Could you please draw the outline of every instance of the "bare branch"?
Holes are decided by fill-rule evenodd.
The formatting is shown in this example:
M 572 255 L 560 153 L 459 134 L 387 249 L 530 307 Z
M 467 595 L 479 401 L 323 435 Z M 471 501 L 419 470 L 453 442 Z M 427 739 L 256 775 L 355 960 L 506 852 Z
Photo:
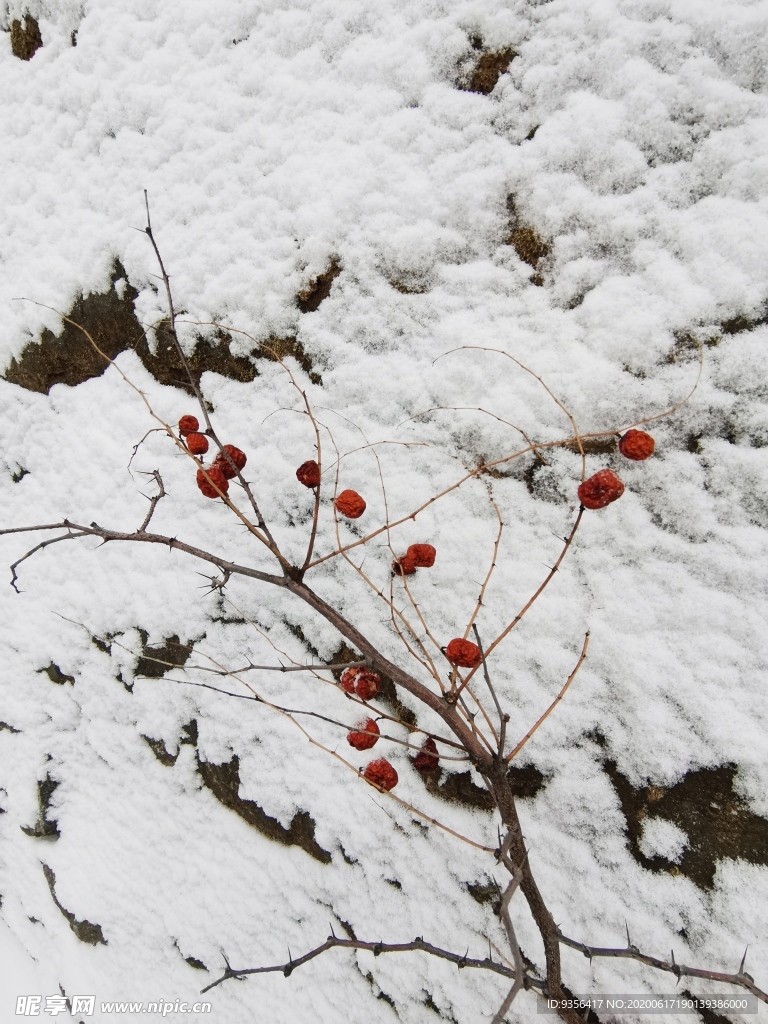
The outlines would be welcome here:
M 584 641 L 581 653 L 577 663 L 564 685 L 555 699 L 534 725 L 523 738 L 506 757 L 506 761 L 512 760 L 516 755 L 525 745 L 562 699 L 582 665 L 587 655 L 590 634 L 589 630 L 585 635 Z
M 507 978 L 515 978 L 515 974 L 509 967 L 490 958 L 477 959 L 451 952 L 427 942 L 420 938 L 404 943 L 367 942 L 355 939 L 342 939 L 332 935 L 323 943 L 299 958 L 291 958 L 284 964 L 238 970 L 229 967 L 220 978 L 201 990 L 201 994 L 211 990 L 230 978 L 243 978 L 249 975 L 269 973 L 281 973 L 288 978 L 293 971 L 333 948 L 343 948 L 370 951 L 375 957 L 385 953 L 420 951 L 454 963 L 458 969 L 473 968 L 487 970 Z M 528 987 L 543 989 L 544 983 L 526 976 L 522 984 Z
M 147 526 L 148 526 L 153 514 L 158 503 L 166 494 L 162 477 L 157 469 L 146 475 L 153 476 L 159 488 L 159 493 L 150 499 L 150 506 L 144 521 L 138 529 L 139 534 L 145 532 Z
M 569 938 L 559 932 L 559 940 L 562 944 L 582 952 L 588 958 L 602 957 L 631 959 L 663 972 L 671 973 L 678 977 L 696 977 L 726 984 L 732 984 L 747 990 L 764 1003 L 768 1003 L 768 993 L 758 987 L 750 975 L 743 972 L 743 962 L 738 973 L 732 974 L 687 966 L 676 963 L 672 954 L 671 963 L 643 953 L 630 944 L 623 949 L 595 947 Z
M 472 628 L 475 636 L 476 642 L 480 650 L 484 675 L 488 687 L 495 705 L 500 721 L 499 743 L 498 752 L 500 757 L 504 757 L 504 750 L 506 734 L 506 727 L 509 720 L 509 715 L 503 712 L 495 690 L 491 682 L 486 660 L 477 626 L 473 623 Z

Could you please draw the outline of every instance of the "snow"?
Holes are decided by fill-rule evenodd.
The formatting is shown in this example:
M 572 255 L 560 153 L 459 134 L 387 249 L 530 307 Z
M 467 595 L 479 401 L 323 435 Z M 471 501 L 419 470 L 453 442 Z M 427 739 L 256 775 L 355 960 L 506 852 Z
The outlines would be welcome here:
M 116 256 L 139 294 L 135 313 L 149 330 L 166 312 L 144 226 L 144 188 L 189 348 L 201 322 L 231 325 L 240 355 L 267 339 L 296 335 L 323 378 L 320 386 L 287 360 L 322 425 L 325 483 L 350 487 L 366 496 L 366 518 L 339 526 L 347 540 L 410 513 L 477 465 L 526 447 L 517 428 L 540 442 L 570 437 L 572 426 L 538 381 L 495 350 L 510 354 L 540 375 L 586 433 L 620 430 L 678 405 L 696 381 L 697 354 L 678 340 L 691 334 L 703 343 L 703 376 L 688 405 L 651 423 L 658 454 L 644 464 L 590 454 L 588 473 L 610 465 L 627 484 L 621 502 L 584 516 L 573 547 L 551 586 L 489 660 L 516 743 L 558 694 L 590 629 L 589 656 L 567 695 L 520 755 L 546 775 L 546 787 L 519 805 L 533 868 L 555 918 L 570 937 L 605 946 L 632 940 L 646 952 L 724 971 L 764 962 L 768 869 L 741 861 L 720 861 L 711 893 L 684 877 L 646 871 L 630 855 L 620 801 L 599 759 L 610 758 L 632 785 L 674 786 L 691 769 L 737 764 L 737 790 L 753 812 L 768 817 L 765 570 L 768 559 L 766 324 L 729 334 L 722 324 L 765 317 L 768 265 L 766 0 L 568 0 L 498 6 L 483 0 L 396 0 L 385 6 L 346 0 L 150 4 L 147 0 L 12 0 L 3 27 L 27 11 L 39 20 L 44 46 L 25 63 L 0 39 L 2 216 L 0 366 L 5 367 L 80 295 L 107 290 Z M 350 750 L 338 725 L 302 717 L 304 729 L 348 764 L 311 745 L 284 714 L 185 684 L 212 679 L 192 667 L 331 658 L 340 637 L 308 607 L 250 580 L 231 580 L 224 601 L 205 591 L 205 568 L 178 551 L 89 540 L 54 545 L 19 566 L 20 592 L 1 592 L 4 652 L 0 741 L 1 1008 L 8 1018 L 19 994 L 96 994 L 98 1000 L 212 1000 L 200 1022 L 394 1020 L 424 1022 L 427 996 L 449 1020 L 491 1021 L 507 983 L 418 954 L 329 952 L 291 975 L 232 981 L 198 996 L 224 969 L 284 962 L 350 926 L 365 940 L 425 940 L 480 958 L 505 939 L 490 905 L 475 902 L 466 884 L 504 878 L 491 856 L 434 827 L 353 777 L 369 756 Z M 150 434 L 127 470 L 134 446 L 155 423 L 123 372 L 167 424 L 195 406 L 181 390 L 158 384 L 130 351 L 100 377 L 41 396 L 0 379 L 0 502 L 3 526 L 73 521 L 133 531 L 143 519 L 159 468 L 167 491 L 151 527 L 269 572 L 274 563 L 221 504 L 200 497 L 188 462 L 161 432 Z M 418 540 L 436 544 L 437 563 L 408 580 L 429 627 L 428 655 L 466 628 L 494 551 L 499 521 L 487 498 L 490 485 L 505 528 L 477 625 L 485 643 L 499 633 L 542 581 L 573 521 L 582 462 L 574 452 L 552 447 L 530 493 L 523 458 L 451 491 L 417 517 L 349 553 L 388 594 L 391 558 Z M 278 541 L 293 558 L 303 558 L 312 498 L 293 475 L 315 444 L 299 395 L 278 365 L 262 362 L 252 384 L 205 373 L 200 384 L 220 435 L 249 453 L 247 475 Z M 341 558 L 314 568 L 307 580 L 399 665 L 427 680 L 391 627 L 388 609 Z M 286 828 L 306 810 L 330 865 L 260 834 L 203 788 L 195 758 L 217 765 L 239 758 L 240 793 Z M 401 776 L 395 795 L 483 847 L 497 845 L 493 816 L 428 794 L 398 742 L 378 742 Z M 360 716 L 324 677 L 251 673 L 245 677 L 266 700 L 354 724 Z M 564 978 L 574 991 L 672 992 L 671 980 L 625 961 L 592 961 L 564 949 Z M 473 37 L 518 53 L 489 97 L 456 88 Z M 135 678 L 142 630 L 154 646 L 175 635 L 196 649 L 187 666 L 159 679 Z M 520 219 L 552 244 L 538 287 L 508 241 L 511 193 Z M 642 851 L 675 861 L 686 836 L 663 818 L 646 819 Z M 336 258 L 343 269 L 317 312 L 300 314 L 294 298 Z M 51 843 L 20 831 L 39 820 L 38 781 L 58 781 L 48 814 L 61 836 Z M 77 920 L 100 924 L 107 945 L 81 943 L 52 899 L 41 865 L 54 870 L 56 898 Z M 521 897 L 514 898 L 515 926 L 525 955 L 542 964 L 541 942 Z M 6 565 L 48 534 L 2 537 Z M 336 545 L 327 488 L 317 551 Z M 527 1021 L 536 1006 L 524 992 L 509 1019 Z M 401 694 L 425 731 L 439 721 Z M 161 764 L 143 737 L 162 742 L 176 764 Z M 40 671 L 53 663 L 76 682 L 57 685 Z M 118 1020 L 161 1020 L 161 1014 L 125 1012 Z M 182 728 L 197 721 L 196 751 Z M 90 638 L 114 638 L 109 655 Z

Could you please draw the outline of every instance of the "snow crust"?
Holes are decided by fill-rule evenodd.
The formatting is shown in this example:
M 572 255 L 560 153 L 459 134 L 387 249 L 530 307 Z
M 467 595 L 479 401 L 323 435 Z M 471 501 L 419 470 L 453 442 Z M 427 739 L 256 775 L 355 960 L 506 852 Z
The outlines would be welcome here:
M 514 735 L 521 738 L 560 690 L 590 629 L 589 657 L 565 699 L 521 755 L 546 775 L 546 788 L 520 808 L 533 868 L 555 918 L 569 936 L 604 946 L 632 941 L 652 954 L 735 972 L 745 945 L 765 964 L 766 867 L 723 860 L 710 893 L 683 877 L 645 871 L 630 855 L 620 802 L 598 759 L 609 756 L 633 785 L 673 786 L 690 769 L 736 763 L 739 792 L 754 813 L 768 816 L 766 749 L 768 502 L 765 324 L 730 334 L 721 325 L 765 317 L 768 273 L 768 146 L 764 0 L 564 0 L 496 5 L 484 0 L 181 2 L 12 0 L 3 28 L 26 10 L 39 19 L 44 46 L 25 63 L 0 39 L 2 234 L 0 241 L 0 364 L 4 367 L 82 294 L 106 290 L 115 257 L 139 293 L 135 312 L 148 329 L 166 313 L 144 227 L 143 188 L 183 318 L 241 329 L 238 353 L 272 337 L 296 336 L 322 376 L 322 387 L 288 361 L 342 455 L 338 484 L 365 494 L 366 519 L 340 529 L 345 539 L 386 520 L 377 453 L 391 521 L 409 513 L 473 467 L 525 447 L 512 423 L 540 442 L 570 436 L 569 420 L 533 377 L 491 349 L 506 351 L 538 373 L 586 432 L 620 430 L 676 406 L 696 381 L 697 358 L 678 341 L 690 333 L 703 342 L 703 375 L 689 405 L 651 424 L 658 453 L 645 464 L 589 455 L 588 473 L 610 464 L 627 484 L 622 500 L 585 516 L 572 551 L 552 585 L 489 660 Z M 448 1020 L 490 1021 L 506 990 L 502 980 L 415 954 L 382 956 L 333 950 L 289 978 L 269 975 L 196 994 L 224 969 L 284 962 L 350 926 L 362 939 L 425 940 L 480 957 L 504 936 L 490 905 L 474 901 L 466 884 L 505 878 L 491 856 L 453 838 L 372 790 L 270 709 L 183 684 L 204 677 L 179 668 L 163 679 L 135 678 L 143 629 L 154 646 L 174 635 L 195 646 L 196 665 L 329 659 L 340 637 L 318 617 L 277 590 L 233 580 L 225 602 L 206 592 L 199 565 L 179 553 L 87 541 L 55 545 L 20 566 L 20 594 L 1 592 L 3 633 L 0 823 L 0 1008 L 8 1020 L 18 994 L 95 993 L 98 1000 L 212 999 L 200 1022 L 426 1021 L 428 998 Z M 268 559 L 220 504 L 200 497 L 189 463 L 160 432 L 150 435 L 127 470 L 134 445 L 154 423 L 120 368 L 168 424 L 195 407 L 181 390 L 157 384 L 130 351 L 100 377 L 41 396 L 0 380 L 0 503 L 3 526 L 74 520 L 132 531 L 143 519 L 158 468 L 169 496 L 158 504 L 152 528 L 267 570 Z M 391 535 L 396 554 L 415 541 L 435 544 L 438 560 L 409 583 L 438 642 L 462 635 L 492 556 L 498 526 L 485 483 L 490 484 L 506 528 L 478 624 L 483 638 L 495 637 L 540 584 L 574 519 L 582 463 L 574 452 L 551 448 L 530 494 L 520 461 L 451 492 Z M 248 452 L 247 477 L 286 552 L 301 558 L 312 505 L 294 470 L 313 455 L 313 435 L 283 369 L 264 362 L 250 385 L 207 374 L 200 383 L 221 437 Z M 330 865 L 266 839 L 204 789 L 182 727 L 197 721 L 199 759 L 218 765 L 239 758 L 240 794 L 285 826 L 306 810 Z M 405 669 L 414 667 L 383 606 L 341 558 L 314 569 L 307 580 Z M 401 775 L 397 795 L 485 847 L 498 842 L 492 815 L 430 796 L 399 745 L 378 743 Z M 563 950 L 564 976 L 574 991 L 671 992 L 675 985 L 634 964 L 594 960 Z M 354 722 L 360 717 L 336 689 L 309 676 L 252 673 L 251 683 L 269 700 Z M 511 45 L 518 54 L 489 97 L 456 88 L 476 35 L 490 51 Z M 509 241 L 511 194 L 519 219 L 552 243 L 539 287 Z M 336 258 L 343 270 L 317 312 L 300 314 L 294 298 Z M 56 899 L 79 920 L 100 924 L 107 945 L 82 944 L 52 900 L 42 863 L 56 874 Z M 668 822 L 647 821 L 644 848 L 674 861 L 684 842 Z M 57 781 L 48 814 L 61 833 L 54 843 L 22 833 L 39 819 L 38 781 Z M 365 546 L 365 573 L 387 589 L 392 554 L 383 535 Z M 311 718 L 306 730 L 357 768 L 369 755 L 350 754 L 341 729 Z M 541 964 L 540 939 L 520 899 L 515 922 L 525 954 Z M 0 549 L 8 565 L 44 536 L 5 536 Z M 336 544 L 326 491 L 317 550 Z M 524 993 L 509 1020 L 530 1020 L 534 997 Z M 162 765 L 143 737 L 162 742 L 176 764 Z M 333 450 L 324 429 L 325 479 L 334 482 Z M 52 663 L 75 681 L 56 685 L 42 671 Z M 190 349 L 199 329 L 187 324 L 179 328 Z M 90 637 L 115 637 L 108 655 Z M 419 709 L 421 730 L 438 724 Z

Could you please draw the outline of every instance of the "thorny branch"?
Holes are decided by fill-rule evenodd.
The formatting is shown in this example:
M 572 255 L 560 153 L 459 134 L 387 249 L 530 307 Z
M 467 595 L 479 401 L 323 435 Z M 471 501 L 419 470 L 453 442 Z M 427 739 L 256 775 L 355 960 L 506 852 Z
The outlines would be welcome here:
M 743 970 L 746 952 L 737 973 L 727 973 L 692 967 L 676 963 L 672 950 L 670 962 L 641 952 L 629 942 L 627 948 L 606 948 L 591 946 L 569 938 L 559 932 L 559 941 L 564 945 L 582 952 L 587 958 L 620 958 L 633 960 L 663 972 L 674 974 L 678 980 L 682 977 L 695 977 L 737 986 L 747 990 L 764 1003 L 768 1003 L 768 993 L 758 987 L 751 976 Z
M 515 972 L 505 965 L 490 958 L 477 959 L 445 950 L 420 938 L 404 943 L 369 942 L 355 939 L 343 939 L 331 934 L 326 941 L 302 956 L 278 965 L 243 969 L 232 969 L 229 965 L 222 976 L 201 990 L 201 995 L 232 978 L 241 979 L 249 975 L 268 973 L 281 973 L 287 978 L 295 970 L 331 949 L 340 948 L 369 951 L 375 956 L 387 953 L 402 952 L 423 952 L 455 964 L 458 969 L 473 968 L 487 970 L 507 978 L 515 979 Z M 544 989 L 544 983 L 526 976 L 524 983 L 526 987 Z

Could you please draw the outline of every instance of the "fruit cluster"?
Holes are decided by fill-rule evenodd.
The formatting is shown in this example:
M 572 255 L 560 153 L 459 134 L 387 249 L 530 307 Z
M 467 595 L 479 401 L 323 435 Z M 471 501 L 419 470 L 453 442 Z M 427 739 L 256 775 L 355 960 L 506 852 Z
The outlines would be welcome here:
M 414 574 L 417 568 L 428 568 L 434 565 L 436 554 L 436 548 L 429 544 L 420 543 L 409 546 L 405 555 L 395 559 L 392 564 L 392 572 L 396 575 L 404 576 Z
M 207 470 L 198 469 L 196 476 L 197 485 L 204 496 L 215 499 L 228 493 L 229 481 L 238 475 L 246 465 L 247 457 L 239 448 L 229 444 L 223 446 Z M 194 415 L 183 415 L 178 422 L 179 432 L 191 454 L 198 456 L 206 454 L 209 448 L 209 442 L 206 436 L 199 432 L 199 421 Z
M 581 483 L 577 492 L 581 504 L 587 509 L 594 510 L 602 508 L 621 497 L 625 490 L 623 482 L 611 469 L 603 469 Z M 655 449 L 654 439 L 644 431 L 630 429 L 619 440 L 619 452 L 626 458 L 633 461 L 642 461 L 650 457 Z

